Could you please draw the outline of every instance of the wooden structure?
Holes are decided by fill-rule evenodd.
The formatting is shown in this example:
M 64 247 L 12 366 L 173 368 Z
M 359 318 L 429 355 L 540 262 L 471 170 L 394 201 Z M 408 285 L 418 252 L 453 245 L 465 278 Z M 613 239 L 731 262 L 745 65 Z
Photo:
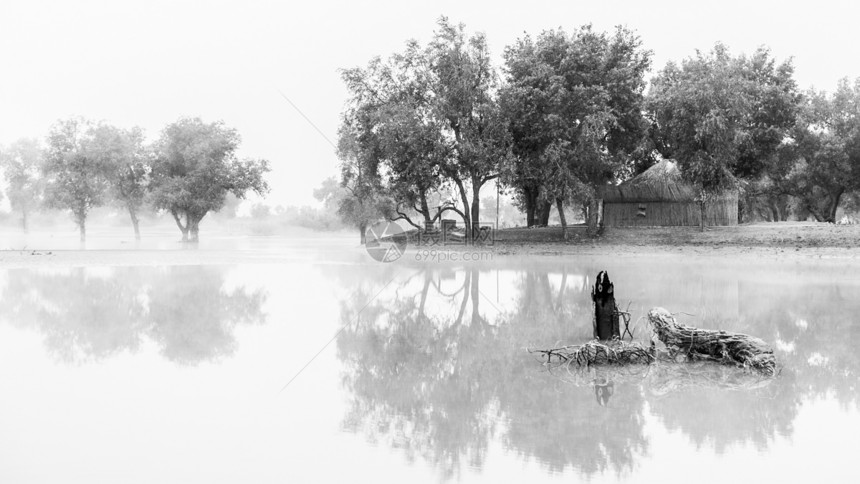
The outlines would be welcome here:
M 602 194 L 603 206 L 603 226 L 700 226 L 702 211 L 697 199 L 699 194 L 695 187 L 683 180 L 676 163 L 670 160 L 663 160 L 636 177 L 619 185 L 605 187 Z M 738 190 L 729 190 L 707 199 L 704 208 L 704 224 L 710 226 L 723 226 L 738 225 Z

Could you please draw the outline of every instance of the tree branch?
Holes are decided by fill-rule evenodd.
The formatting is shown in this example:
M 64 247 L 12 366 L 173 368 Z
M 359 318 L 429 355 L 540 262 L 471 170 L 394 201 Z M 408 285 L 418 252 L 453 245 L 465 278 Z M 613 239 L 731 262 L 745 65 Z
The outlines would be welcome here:
M 495 174 L 489 175 L 482 178 L 481 181 L 481 185 L 482 185 L 491 180 L 495 179 L 499 177 L 499 174 L 497 173 Z
M 432 219 L 432 222 L 434 222 L 438 219 L 441 219 L 442 214 L 446 211 L 453 211 L 459 215 L 464 219 L 465 219 L 465 214 L 461 211 L 452 205 L 448 206 L 440 209 L 439 213 Z
M 398 210 L 394 210 L 396 211 L 394 212 L 398 214 L 398 217 L 390 219 L 391 222 L 398 220 L 404 220 L 411 225 L 420 231 L 422 228 L 416 224 L 404 213 Z

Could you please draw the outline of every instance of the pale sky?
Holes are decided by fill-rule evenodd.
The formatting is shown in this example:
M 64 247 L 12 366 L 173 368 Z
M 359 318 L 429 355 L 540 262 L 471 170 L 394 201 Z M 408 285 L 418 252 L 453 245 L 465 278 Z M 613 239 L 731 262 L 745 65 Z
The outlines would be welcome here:
M 440 14 L 466 24 L 468 30 L 486 32 L 494 55 L 500 58 L 504 48 L 526 32 L 535 35 L 545 29 L 563 27 L 569 31 L 587 22 L 604 31 L 620 23 L 636 30 L 653 53 L 654 69 L 722 41 L 734 52 L 751 52 L 759 45 L 769 45 L 777 59 L 794 58 L 799 86 L 832 90 L 840 77 L 860 78 L 860 43 L 856 27 L 860 9 L 852 2 L 721 1 L 704 3 L 685 1 L 480 1 L 439 1 L 410 4 L 400 1 L 323 1 L 294 3 L 267 1 L 0 1 L 0 145 L 24 136 L 43 137 L 58 118 L 79 115 L 125 127 L 140 126 L 154 139 L 164 125 L 184 115 L 199 116 L 208 121 L 221 119 L 244 136 L 240 156 L 266 158 L 272 162 L 270 204 L 316 204 L 311 192 L 325 177 L 337 174 L 335 150 L 277 91 L 281 90 L 334 143 L 340 114 L 346 95 L 337 69 L 365 64 L 370 58 L 400 50 L 408 38 L 428 41 Z

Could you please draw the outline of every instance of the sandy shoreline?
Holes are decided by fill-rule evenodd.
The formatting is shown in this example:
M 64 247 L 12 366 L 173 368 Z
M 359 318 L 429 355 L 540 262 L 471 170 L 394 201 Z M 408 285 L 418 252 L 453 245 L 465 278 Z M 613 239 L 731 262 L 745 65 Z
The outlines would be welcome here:
M 597 239 L 575 237 L 567 241 L 540 239 L 559 236 L 551 230 L 535 229 L 530 238 L 535 240 L 495 242 L 491 245 L 468 247 L 462 245 L 424 246 L 411 245 L 403 256 L 403 260 L 419 261 L 431 251 L 453 254 L 483 254 L 483 258 L 455 256 L 445 259 L 450 262 L 486 261 L 489 257 L 498 262 L 510 259 L 564 257 L 685 257 L 753 260 L 835 260 L 860 261 L 860 226 L 843 226 L 794 222 L 746 225 L 734 227 L 708 228 L 705 232 L 689 227 L 618 229 L 608 229 Z M 199 249 L 183 248 L 176 243 L 158 245 L 158 239 L 148 248 L 121 247 L 77 250 L 22 249 L 16 250 L 0 250 L 0 268 L 70 266 L 288 264 L 297 263 L 324 264 L 376 264 L 355 238 L 316 233 L 314 237 L 264 236 L 234 236 L 207 240 Z
M 656 257 L 685 257 L 763 261 L 835 260 L 860 261 L 860 248 L 818 247 L 793 248 L 779 247 L 630 245 L 536 243 L 520 244 L 507 243 L 477 247 L 451 246 L 428 248 L 411 246 L 403 256 L 404 260 L 417 261 L 425 250 L 448 254 L 445 261 L 465 263 L 492 260 L 500 263 L 508 259 L 565 257 L 610 257 L 633 258 Z M 69 250 L 43 251 L 0 251 L 0 268 L 68 266 L 112 266 L 276 264 L 308 263 L 313 264 L 378 264 L 366 254 L 362 247 L 348 246 L 339 249 L 288 251 L 282 253 L 248 250 Z M 471 259 L 462 257 L 467 253 L 472 255 Z

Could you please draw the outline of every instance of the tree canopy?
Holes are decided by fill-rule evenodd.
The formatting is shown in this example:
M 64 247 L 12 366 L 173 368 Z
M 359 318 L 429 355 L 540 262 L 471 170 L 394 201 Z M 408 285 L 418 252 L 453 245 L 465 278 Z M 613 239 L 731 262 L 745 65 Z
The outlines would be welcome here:
M 742 191 L 741 216 L 772 213 L 774 219 L 785 219 L 792 198 L 798 218 L 810 214 L 821 220 L 834 220 L 839 201 L 860 191 L 853 182 L 856 150 L 857 87 L 844 81 L 833 95 L 799 92 L 791 60 L 777 62 L 765 46 L 748 55 L 733 55 L 722 43 L 677 63 L 670 62 L 647 81 L 652 56 L 634 31 L 621 27 L 602 33 L 587 24 L 568 33 L 562 29 L 545 31 L 535 37 L 526 34 L 505 49 L 503 70 L 493 66 L 484 34 L 467 34 L 464 26 L 441 17 L 429 43 L 408 42 L 404 50 L 385 59 L 377 56 L 364 68 L 351 68 L 341 73 L 350 95 L 341 123 L 342 186 L 349 186 L 350 195 L 341 199 L 344 215 L 362 226 L 379 218 L 404 219 L 418 229 L 433 225 L 445 210 L 455 210 L 473 230 L 480 222 L 480 189 L 494 179 L 512 193 L 529 226 L 547 224 L 552 205 L 556 205 L 564 226 L 564 205 L 581 206 L 590 224 L 596 225 L 597 201 L 602 187 L 629 179 L 665 158 L 677 159 L 682 177 L 699 188 L 702 211 L 707 200 L 729 188 Z M 423 218 L 424 227 L 411 219 L 415 214 Z
M 44 160 L 43 149 L 37 139 L 27 138 L 22 138 L 0 151 L 0 168 L 2 168 L 7 185 L 7 195 L 12 209 L 21 213 L 22 228 L 26 231 L 28 227 L 28 218 L 31 212 L 37 209 L 41 201 L 43 186 L 43 181 L 40 173 Z
M 664 157 L 676 159 L 680 163 L 683 175 L 706 191 L 718 190 L 735 184 L 738 178 L 756 176 L 762 172 L 794 123 L 799 96 L 793 78 L 793 67 L 789 60 L 777 66 L 767 49 L 761 48 L 751 57 L 731 55 L 725 46 L 717 44 L 711 52 L 686 59 L 679 65 L 670 62 L 653 80 L 648 99 L 648 109 L 657 130 L 657 149 Z
M 680 65 L 671 62 L 653 78 L 647 102 L 647 106 L 655 128 L 655 145 L 662 156 L 678 160 L 682 176 L 700 188 L 702 205 L 712 194 L 731 187 L 737 187 L 741 179 L 752 179 L 760 175 L 777 154 L 777 150 L 794 124 L 799 97 L 794 80 L 791 60 L 777 65 L 766 48 L 760 48 L 751 56 L 732 56 L 724 45 L 718 44 L 708 53 L 697 52 L 696 56 L 684 60 Z
M 165 127 L 156 145 L 152 168 L 152 199 L 156 208 L 165 210 L 173 217 L 182 234 L 184 241 L 197 241 L 199 237 L 199 222 L 211 211 L 216 211 L 222 207 L 229 192 L 242 199 L 250 190 L 262 195 L 268 191 L 268 185 L 262 176 L 270 170 L 267 160 L 237 159 L 236 151 L 240 143 L 240 136 L 236 130 L 225 126 L 222 122 L 205 123 L 199 118 L 183 118 Z
M 143 131 L 139 128 L 123 129 L 104 123 L 100 123 L 92 129 L 90 145 L 91 156 L 101 167 L 109 186 L 110 198 L 128 211 L 133 227 L 136 239 L 140 240 L 139 220 L 138 215 L 145 202 L 148 191 L 151 157 L 148 148 L 145 144 Z
M 557 201 L 561 212 L 561 202 L 587 202 L 594 199 L 596 188 L 614 179 L 623 172 L 629 157 L 638 147 L 647 127 L 643 118 L 645 74 L 650 65 L 650 52 L 644 49 L 638 35 L 619 26 L 614 33 L 597 32 L 588 24 L 568 35 L 563 29 L 545 31 L 534 39 L 527 35 L 505 51 L 507 80 L 502 96 L 509 121 L 515 157 L 505 173 L 507 184 L 513 187 L 521 207 L 526 212 L 528 225 L 547 224 L 550 206 Z
M 374 58 L 366 68 L 344 69 L 342 76 L 350 93 L 348 106 L 344 113 L 340 133 L 339 155 L 348 163 L 342 174 L 343 186 L 355 185 L 360 173 L 361 183 L 350 188 L 353 196 L 343 199 L 349 214 L 363 213 L 368 218 L 404 219 L 418 228 L 423 228 L 410 219 L 409 213 L 421 214 L 425 225 L 435 222 L 446 209 L 456 211 L 463 219 L 465 225 L 476 230 L 479 224 L 480 192 L 483 185 L 498 176 L 500 164 L 510 153 L 510 142 L 505 120 L 497 99 L 498 76 L 490 61 L 489 52 L 484 34 L 467 35 L 463 25 L 454 25 L 442 17 L 432 40 L 425 48 L 411 40 L 405 50 L 385 60 Z M 449 184 L 456 194 L 460 207 L 454 206 L 453 200 L 441 200 L 435 214 L 429 201 Z M 370 192 L 379 200 L 371 203 Z
M 844 78 L 833 93 L 811 91 L 807 93 L 806 101 L 802 106 L 790 139 L 781 146 L 779 165 L 782 171 L 773 175 L 781 189 L 797 198 L 802 208 L 810 213 L 818 221 L 835 222 L 837 210 L 845 196 L 860 190 L 860 78 L 853 83 Z
M 108 181 L 103 160 L 93 154 L 98 152 L 94 138 L 94 128 L 91 122 L 80 118 L 72 118 L 59 121 L 50 129 L 43 171 L 46 179 L 45 202 L 49 207 L 70 210 L 79 229 L 81 243 L 86 240 L 86 220 L 91 209 L 105 203 L 108 187 Z

